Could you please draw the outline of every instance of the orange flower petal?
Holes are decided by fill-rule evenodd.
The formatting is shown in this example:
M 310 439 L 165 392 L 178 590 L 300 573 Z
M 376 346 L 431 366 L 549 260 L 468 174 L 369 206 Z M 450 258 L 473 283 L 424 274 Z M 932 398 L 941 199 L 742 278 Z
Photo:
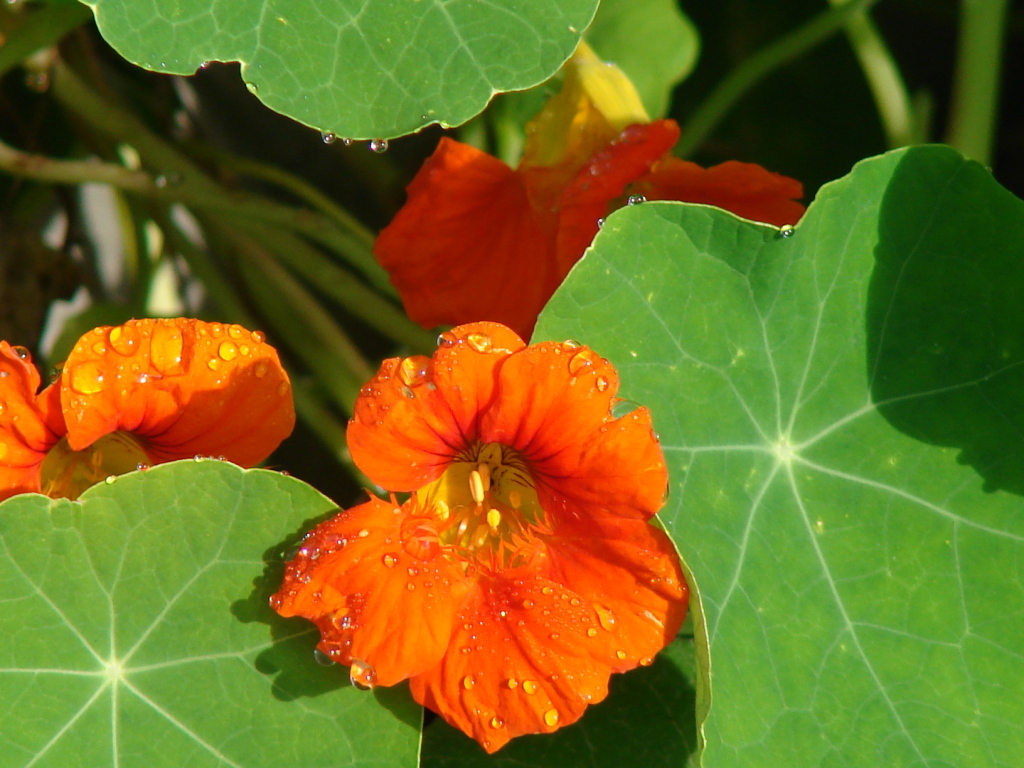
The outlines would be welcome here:
M 608 660 L 615 671 L 624 671 L 650 662 L 654 655 L 675 638 L 685 617 L 689 591 L 673 543 L 664 532 L 641 520 L 603 517 L 560 525 L 548 540 L 548 551 L 552 578 L 566 585 L 593 607 L 601 630 L 598 634 L 609 638 L 612 650 Z
M 657 163 L 650 172 L 632 186 L 630 190 L 653 200 L 673 200 L 712 205 L 732 212 L 741 217 L 780 226 L 797 223 L 806 208 L 795 200 L 804 194 L 800 181 L 771 172 L 756 164 L 729 161 L 706 169 L 693 163 L 669 156 Z
M 283 586 L 270 602 L 282 616 L 302 616 L 315 622 L 323 635 L 318 647 L 331 658 L 348 665 L 355 660 L 371 665 L 378 684 L 391 685 L 436 665 L 447 648 L 461 598 L 470 586 L 460 569 L 441 556 L 431 518 L 411 516 L 408 509 L 375 498 L 321 524 L 305 538 L 296 558 L 288 566 Z
M 667 470 L 645 407 L 614 421 L 610 413 L 619 378 L 610 363 L 586 347 L 567 343 L 543 342 L 511 356 L 500 368 L 498 396 L 482 420 L 481 439 L 485 442 L 500 442 L 518 450 L 528 462 L 537 482 L 541 505 L 550 513 L 573 516 L 602 514 L 607 511 L 642 519 L 650 518 L 662 505 L 667 482 Z
M 599 635 L 590 638 L 586 630 L 598 627 L 594 608 L 569 590 L 541 576 L 511 572 L 481 586 L 471 594 L 458 619 L 448 652 L 438 666 L 410 680 L 413 698 L 477 740 L 489 753 L 498 750 L 510 739 L 523 734 L 551 732 L 580 718 L 588 705 L 605 699 L 611 666 L 599 657 L 607 656 L 607 640 Z
M 167 461 L 201 454 L 221 456 L 245 467 L 261 462 L 291 432 L 295 419 L 289 382 L 275 350 L 264 342 L 262 334 L 234 325 L 229 326 L 189 319 L 133 320 L 121 326 L 98 328 L 81 338 L 63 368 L 61 401 L 68 426 L 68 441 L 73 450 L 82 450 L 102 436 L 121 429 L 142 440 L 153 461 Z
M 40 491 L 39 473 L 41 464 L 47 453 L 65 433 L 64 421 L 60 410 L 59 389 L 52 385 L 38 395 L 40 376 L 25 348 L 11 346 L 5 341 L 0 341 L 0 500 L 19 493 Z
M 480 416 L 493 397 L 497 368 L 509 355 L 525 347 L 522 340 L 507 328 L 494 323 L 475 323 L 457 327 L 441 336 L 441 345 L 432 358 L 420 357 L 386 359 L 377 374 L 361 391 L 347 433 L 348 444 L 354 461 L 375 483 L 394 491 L 416 490 L 439 477 L 455 455 L 471 445 L 478 437 Z
M 531 330 L 540 308 L 555 289 L 561 277 L 554 272 L 554 218 L 546 223 L 536 215 L 521 176 L 497 159 L 470 146 L 445 138 L 408 187 L 408 201 L 378 237 L 373 251 L 390 276 L 410 317 L 425 327 L 488 320 L 499 321 L 525 335 Z

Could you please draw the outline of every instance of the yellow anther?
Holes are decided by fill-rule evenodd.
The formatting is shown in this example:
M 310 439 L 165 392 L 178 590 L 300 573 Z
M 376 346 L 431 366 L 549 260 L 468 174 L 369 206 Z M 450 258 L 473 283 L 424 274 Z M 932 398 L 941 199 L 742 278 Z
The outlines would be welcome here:
M 470 472 L 469 480 L 470 490 L 473 500 L 478 504 L 482 504 L 485 497 L 485 488 L 483 478 L 478 470 L 474 470 Z
M 450 517 L 450 509 L 447 503 L 442 499 L 438 499 L 435 503 L 435 509 L 440 520 L 445 521 Z
M 483 486 L 485 492 L 490 489 L 491 483 L 491 469 L 489 463 L 482 462 L 478 464 L 477 471 L 480 475 Z
M 486 517 L 487 522 L 492 531 L 496 531 L 501 521 L 501 513 L 496 509 L 492 508 L 488 510 Z

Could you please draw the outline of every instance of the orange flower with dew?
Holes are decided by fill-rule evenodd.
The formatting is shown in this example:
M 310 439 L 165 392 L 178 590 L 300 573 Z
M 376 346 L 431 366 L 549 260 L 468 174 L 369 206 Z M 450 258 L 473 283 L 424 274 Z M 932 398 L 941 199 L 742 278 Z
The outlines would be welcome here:
M 77 498 L 85 489 L 104 479 L 149 465 L 200 455 L 218 456 L 249 468 L 266 458 L 292 430 L 295 418 L 289 381 L 276 352 L 260 334 L 238 326 L 187 319 L 131 320 L 121 326 L 96 328 L 80 338 L 55 381 L 39 394 L 40 377 L 27 350 L 0 341 L 0 500 L 18 493 L 40 492 L 53 497 Z
M 718 205 L 743 217 L 780 226 L 797 222 L 805 208 L 795 200 L 803 195 L 801 183 L 752 164 L 732 161 L 707 169 L 671 156 L 680 131 L 674 120 L 650 121 L 631 82 L 618 68 L 600 61 L 584 43 L 566 65 L 564 86 L 529 123 L 524 154 L 516 169 L 469 145 L 445 137 L 408 187 L 407 202 L 380 235 L 373 250 L 389 274 L 411 318 L 426 328 L 488 319 L 506 324 L 525 338 L 529 336 L 541 309 L 596 235 L 600 220 L 629 199 L 672 200 Z
M 614 418 L 618 377 L 610 363 L 577 342 L 544 342 L 528 346 L 507 327 L 487 322 L 459 326 L 442 335 L 434 357 L 389 358 L 361 392 L 347 433 L 353 460 L 376 484 L 411 496 L 403 504 L 374 498 L 323 523 L 307 535 L 270 604 L 282 615 L 312 619 L 321 632 L 320 651 L 350 668 L 352 683 L 364 687 L 409 681 L 413 697 L 494 752 L 517 735 L 550 732 L 576 721 L 588 706 L 607 696 L 609 675 L 652 663 L 652 657 L 675 637 L 685 615 L 688 592 L 673 545 L 665 533 L 648 522 L 662 504 L 667 485 L 667 469 L 646 408 Z

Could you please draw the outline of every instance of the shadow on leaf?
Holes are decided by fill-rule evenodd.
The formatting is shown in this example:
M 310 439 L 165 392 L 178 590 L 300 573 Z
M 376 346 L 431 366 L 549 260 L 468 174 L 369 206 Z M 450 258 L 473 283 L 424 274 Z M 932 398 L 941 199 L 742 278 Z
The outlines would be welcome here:
M 930 148 L 921 152 L 909 151 L 894 173 L 881 206 L 876 262 L 870 285 L 867 310 L 868 372 L 873 397 L 885 419 L 906 434 L 928 443 L 960 449 L 960 462 L 971 465 L 984 479 L 986 491 L 1005 490 L 1024 496 L 1024 249 L 1024 203 L 1002 188 L 983 167 L 949 150 L 942 154 Z

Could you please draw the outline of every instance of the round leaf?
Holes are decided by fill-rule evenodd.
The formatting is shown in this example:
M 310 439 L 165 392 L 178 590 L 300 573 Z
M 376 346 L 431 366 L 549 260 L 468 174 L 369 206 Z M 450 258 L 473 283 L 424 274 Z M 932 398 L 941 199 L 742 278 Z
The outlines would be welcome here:
M 715 767 L 1013 765 L 1024 750 L 1019 691 L 1024 690 L 1024 468 L 1024 204 L 1000 187 L 984 168 L 943 147 L 917 147 L 862 162 L 848 177 L 823 188 L 796 230 L 783 232 L 708 207 L 663 203 L 629 207 L 610 217 L 590 250 L 545 310 L 536 337 L 581 339 L 611 359 L 622 373 L 623 396 L 651 406 L 671 470 L 671 498 L 661 515 L 694 578 L 704 619 L 697 638 L 707 644 L 709 666 L 698 683 L 698 701 L 711 704 L 701 727 L 706 742 L 701 764 Z
M 126 2 L 119 0 L 82 0 L 92 7 L 102 36 L 126 59 L 150 70 L 186 76 L 208 61 L 240 61 L 247 86 L 269 107 L 324 132 L 355 139 L 389 138 L 410 133 L 432 123 L 450 126 L 461 124 L 481 111 L 495 93 L 532 87 L 550 77 L 571 54 L 595 12 L 599 0 L 562 0 L 540 3 L 517 0 L 410 0 L 398 3 L 369 0 L 236 0 L 220 3 L 197 0 Z
M 263 470 L 245 470 L 219 461 L 166 464 L 90 489 L 78 503 L 23 494 L 0 506 L 0 767 L 114 765 L 120 768 L 339 766 L 370 762 L 383 766 L 416 766 L 420 710 L 402 689 L 369 693 L 351 687 L 345 667 L 323 668 L 312 654 L 318 635 L 308 621 L 279 619 L 266 602 L 281 581 L 283 541 L 335 508 L 332 502 L 298 480 Z

